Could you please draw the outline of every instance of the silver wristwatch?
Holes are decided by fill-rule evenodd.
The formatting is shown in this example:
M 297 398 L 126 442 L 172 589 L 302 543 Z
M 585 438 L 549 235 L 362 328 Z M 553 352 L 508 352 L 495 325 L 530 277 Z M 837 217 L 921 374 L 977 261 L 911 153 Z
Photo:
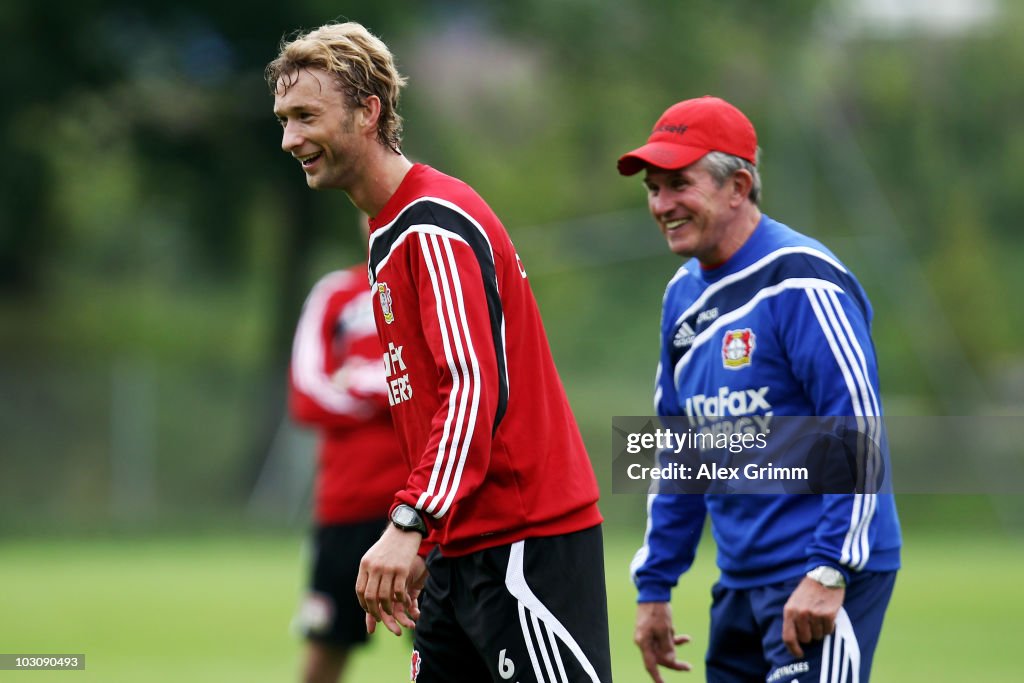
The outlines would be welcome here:
M 816 581 L 826 588 L 846 588 L 846 582 L 841 572 L 833 567 L 825 565 L 821 565 L 807 572 L 806 576 Z
M 403 531 L 415 531 L 426 537 L 428 531 L 425 522 L 418 511 L 414 508 L 405 504 L 398 504 L 392 511 L 390 517 L 391 523 L 397 528 Z

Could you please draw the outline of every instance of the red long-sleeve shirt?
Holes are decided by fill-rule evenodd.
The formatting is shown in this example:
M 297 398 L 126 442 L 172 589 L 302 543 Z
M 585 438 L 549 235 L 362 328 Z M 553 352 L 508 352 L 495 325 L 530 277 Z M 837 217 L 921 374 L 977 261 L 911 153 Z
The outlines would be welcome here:
M 375 330 L 364 265 L 325 275 L 314 287 L 306 300 L 294 339 L 290 372 L 290 408 L 294 420 L 319 429 L 321 434 L 315 488 L 315 519 L 320 524 L 350 523 L 385 517 L 396 492 L 403 487 L 410 471 L 402 455 L 389 412 L 380 347 Z
M 422 511 L 443 554 L 454 556 L 527 538 L 568 533 L 599 524 L 597 481 L 552 359 L 538 310 L 522 264 L 503 226 L 483 200 L 468 185 L 419 163 L 411 169 L 381 212 L 371 222 L 369 271 L 374 310 L 396 430 L 412 472 L 396 499 Z

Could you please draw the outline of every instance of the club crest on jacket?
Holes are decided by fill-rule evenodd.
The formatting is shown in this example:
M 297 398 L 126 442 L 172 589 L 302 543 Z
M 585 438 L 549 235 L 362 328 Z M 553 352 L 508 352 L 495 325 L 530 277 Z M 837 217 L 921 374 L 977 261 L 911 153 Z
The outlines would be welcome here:
M 726 331 L 723 341 L 722 354 L 723 364 L 726 369 L 740 369 L 751 364 L 752 356 L 755 346 L 755 335 L 750 328 Z
M 390 290 L 388 286 L 385 282 L 378 282 L 377 287 L 379 299 L 385 323 L 390 324 L 394 323 L 394 314 L 392 306 L 392 298 Z

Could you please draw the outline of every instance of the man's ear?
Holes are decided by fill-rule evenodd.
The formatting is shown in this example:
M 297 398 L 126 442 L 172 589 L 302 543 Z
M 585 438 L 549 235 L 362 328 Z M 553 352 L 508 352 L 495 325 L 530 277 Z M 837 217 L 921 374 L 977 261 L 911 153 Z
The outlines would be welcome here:
M 730 196 L 730 206 L 737 207 L 744 201 L 748 199 L 753 183 L 753 177 L 750 172 L 745 169 L 739 169 L 733 173 L 729 182 L 732 193 Z
M 366 133 L 368 128 L 375 133 L 381 112 L 381 103 L 379 98 L 374 95 L 369 95 L 364 100 L 361 107 L 357 110 L 357 120 L 360 130 Z

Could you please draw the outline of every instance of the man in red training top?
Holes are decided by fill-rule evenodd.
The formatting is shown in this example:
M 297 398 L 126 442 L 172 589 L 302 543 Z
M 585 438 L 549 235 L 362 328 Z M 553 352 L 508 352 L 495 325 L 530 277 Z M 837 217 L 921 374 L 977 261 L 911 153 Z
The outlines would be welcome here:
M 355 205 L 371 217 L 369 276 L 393 419 L 412 473 L 392 502 L 390 526 L 363 558 L 356 589 L 371 629 L 377 620 L 394 632 L 416 625 L 411 677 L 417 681 L 611 681 L 605 586 L 597 483 L 554 364 L 525 271 L 503 226 L 483 200 L 466 184 L 422 164 L 413 164 L 400 151 L 399 91 L 404 83 L 385 44 L 357 23 L 326 25 L 286 42 L 265 73 L 283 131 L 282 148 L 300 163 L 309 187 L 343 189 Z M 437 545 L 424 564 L 417 554 L 424 536 Z M 430 572 L 418 604 L 414 597 L 425 579 Z

